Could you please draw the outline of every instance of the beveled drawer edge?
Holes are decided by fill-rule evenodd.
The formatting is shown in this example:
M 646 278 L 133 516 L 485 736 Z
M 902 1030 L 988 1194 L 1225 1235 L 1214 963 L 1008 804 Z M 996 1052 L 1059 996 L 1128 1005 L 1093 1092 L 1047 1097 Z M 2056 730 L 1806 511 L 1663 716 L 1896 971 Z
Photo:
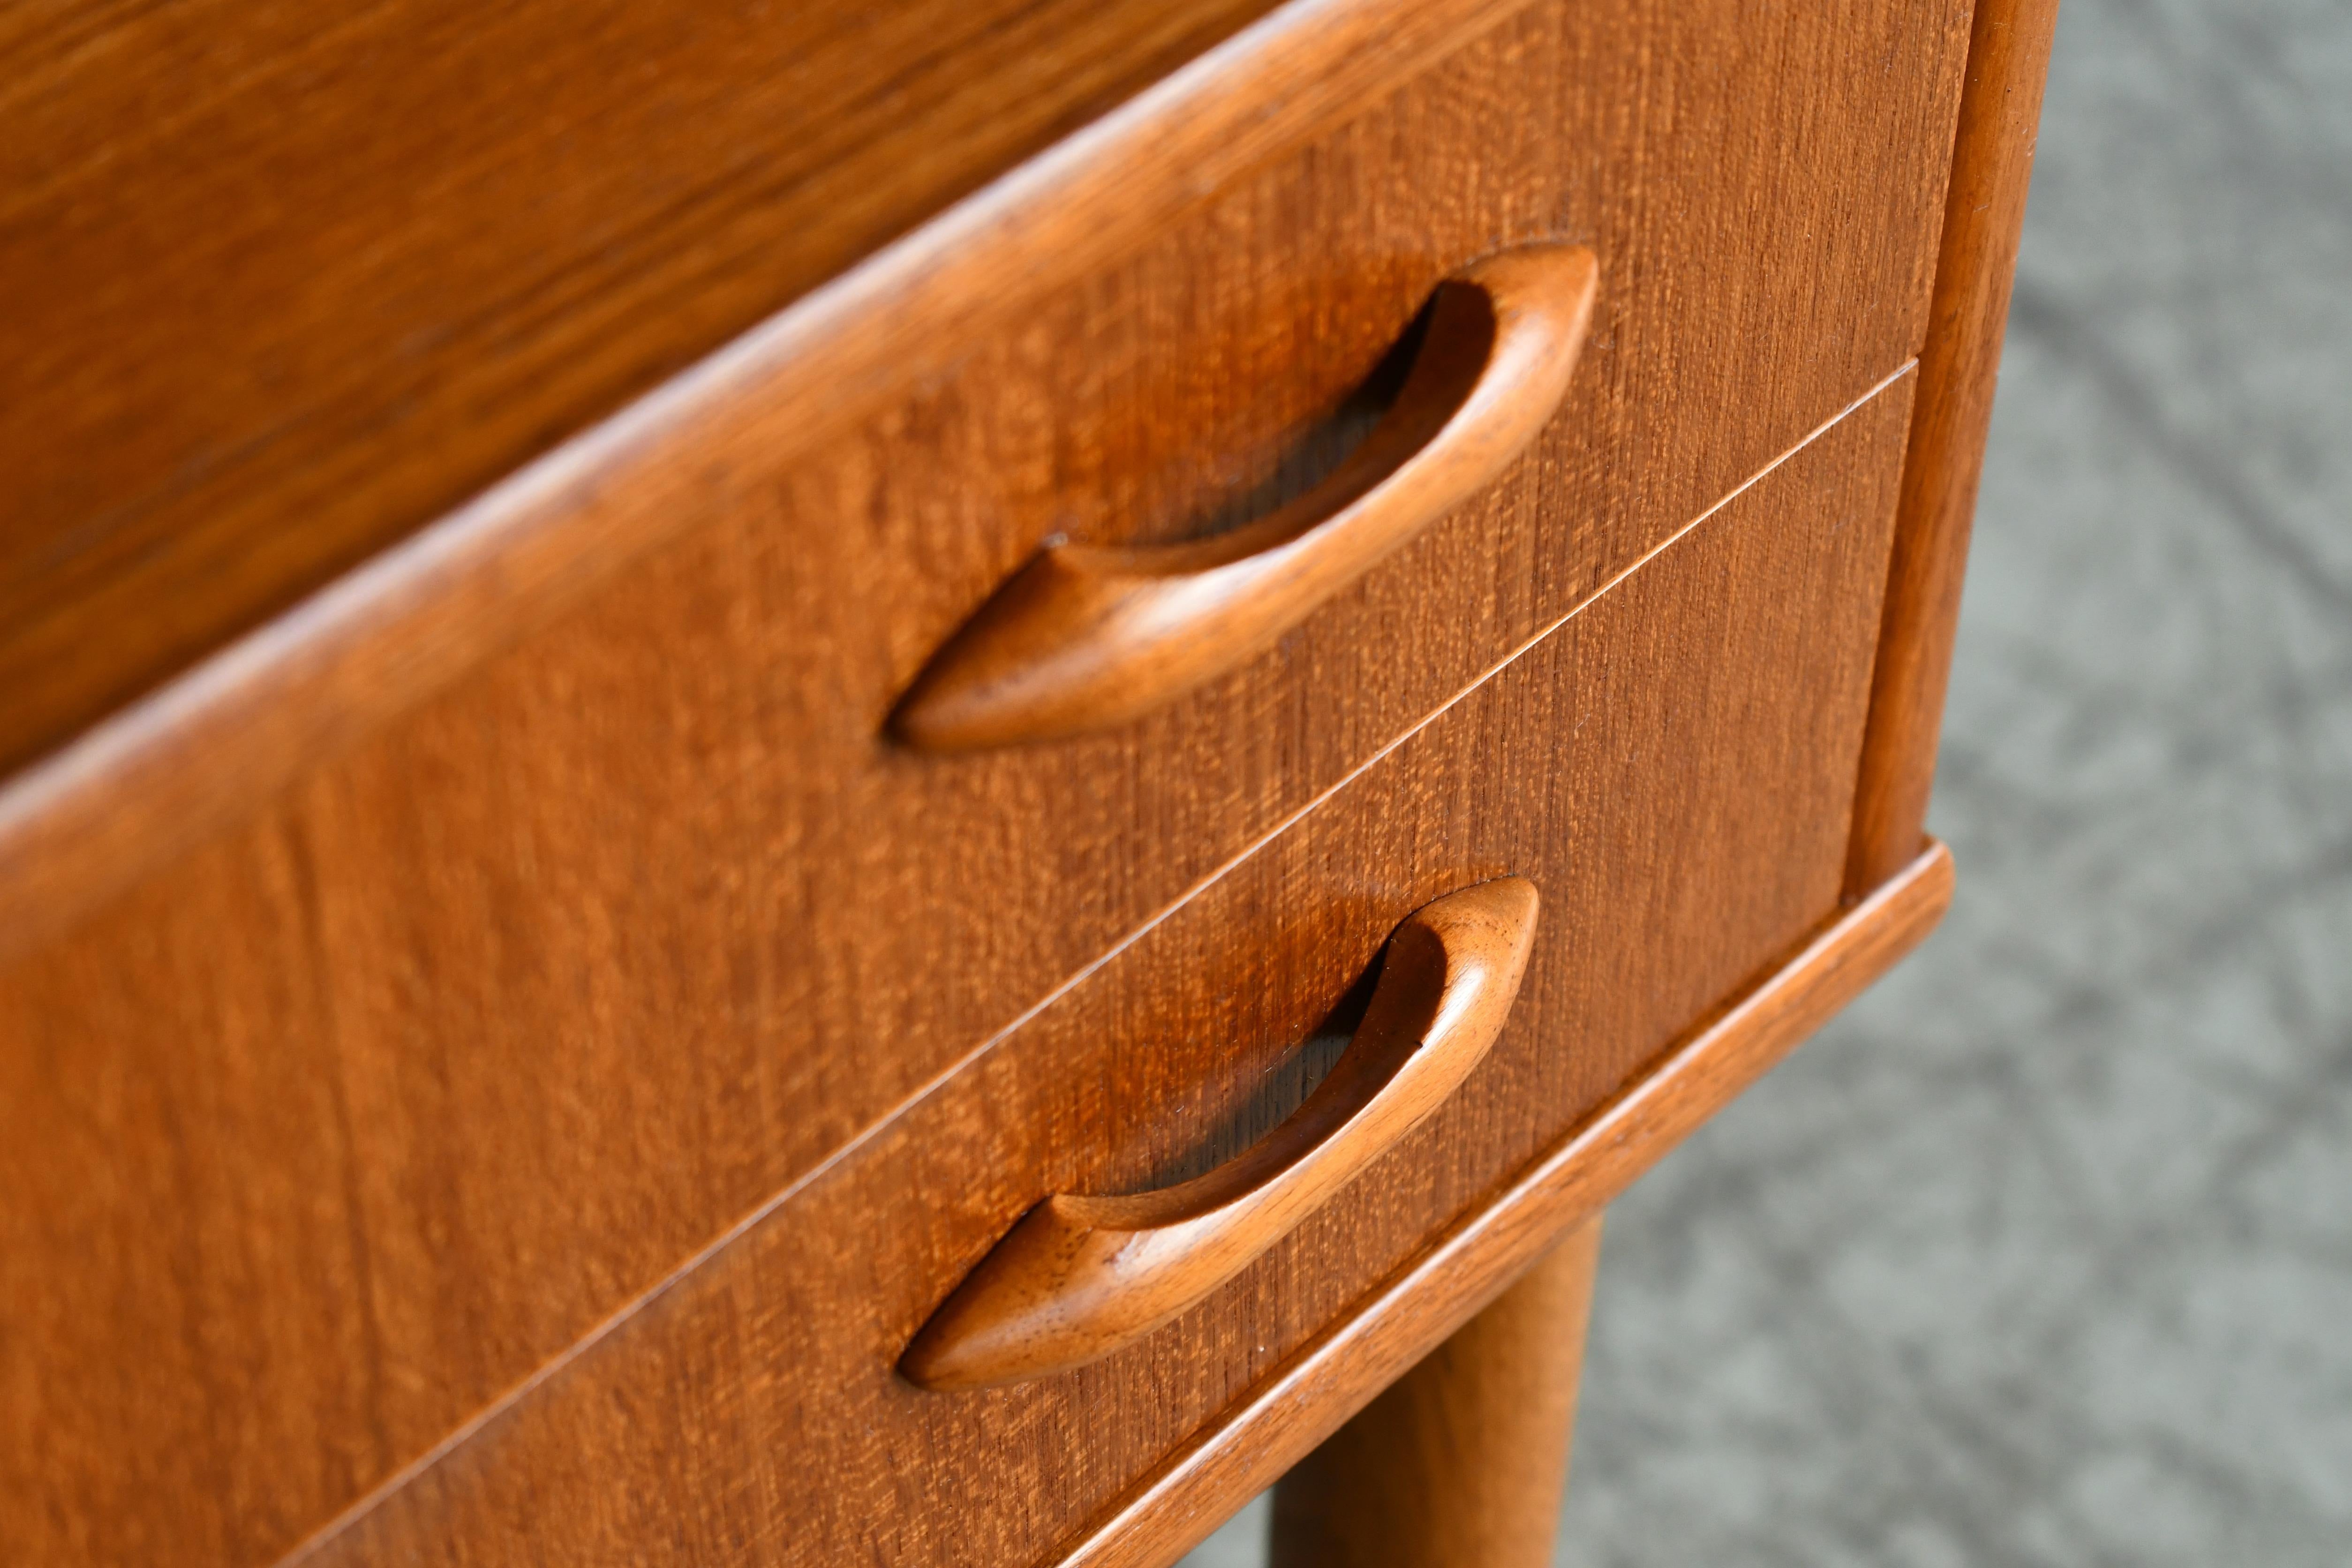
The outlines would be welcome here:
M 884 398 L 948 366 L 983 327 L 1036 295 L 1113 261 L 1236 178 L 1349 116 L 1523 7 L 1528 0 L 1292 0 L 633 403 L 236 640 L 0 784 L 0 963 L 66 928 L 158 861 L 188 849 L 271 797 L 307 766 L 331 756 L 554 618 L 616 570 L 693 520 L 701 490 L 744 461 L 772 465 L 814 447 Z
M 1653 1068 L 1584 1121 L 1484 1208 L 1466 1217 L 1420 1258 L 1097 1522 L 1057 1561 L 1058 1568 L 1167 1568 L 1511 1283 L 1555 1238 L 1609 1202 L 1684 1138 L 1764 1074 L 1917 944 L 1936 927 L 1949 904 L 1955 876 L 1949 850 L 1931 839 L 1927 849 L 1866 899 L 1834 914 L 1801 949 L 1661 1056 Z

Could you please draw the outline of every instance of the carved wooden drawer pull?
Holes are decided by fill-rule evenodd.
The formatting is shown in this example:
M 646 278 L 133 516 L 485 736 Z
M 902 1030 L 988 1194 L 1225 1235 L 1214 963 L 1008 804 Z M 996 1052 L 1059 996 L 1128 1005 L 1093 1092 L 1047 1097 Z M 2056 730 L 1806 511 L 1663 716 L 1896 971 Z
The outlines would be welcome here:
M 1538 900 L 1531 882 L 1507 877 L 1440 898 L 1410 916 L 1391 938 L 1363 1024 L 1328 1076 L 1286 1121 L 1239 1157 L 1191 1182 L 1131 1196 L 1052 1195 L 1024 1215 L 937 1310 L 900 1360 L 908 1379 L 932 1389 L 964 1389 L 1019 1381 L 1086 1363 L 1135 1341 L 1204 1298 L 1296 1227 L 1444 1101 L 1488 1050 L 1513 1004 L 1530 949 Z
M 905 742 L 943 751 L 1062 737 L 1119 723 L 1159 707 L 1263 652 L 1315 608 L 1494 479 L 1549 420 L 1566 390 L 1591 317 L 1598 268 L 1590 249 L 1540 244 L 1507 251 L 1473 265 L 1438 288 L 1423 344 L 1394 404 L 1358 448 L 1310 492 L 1251 524 L 1209 539 L 1154 546 L 1051 545 L 1010 579 L 937 654 L 901 702 L 892 723 Z

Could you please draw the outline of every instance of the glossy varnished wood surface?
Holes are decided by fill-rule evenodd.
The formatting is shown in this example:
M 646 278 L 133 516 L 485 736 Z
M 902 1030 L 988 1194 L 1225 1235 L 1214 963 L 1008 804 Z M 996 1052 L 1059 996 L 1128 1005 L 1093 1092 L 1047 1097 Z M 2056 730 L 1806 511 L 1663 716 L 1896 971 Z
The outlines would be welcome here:
M 1924 833 L 1982 455 L 1989 427 L 2057 5 L 2056 0 L 1979 0 L 1975 14 L 1927 342 L 1921 353 L 1919 405 L 1906 458 L 1904 497 L 1894 553 L 1849 868 L 1849 894 L 1856 897 L 1910 860 Z
M 976 336 L 1031 310 L 1038 297 L 1082 284 L 1217 191 L 1415 74 L 1519 0 L 1450 0 L 1416 5 L 1365 0 L 1298 0 L 1183 68 L 641 399 L 101 723 L 0 787 L 0 952 L 65 926 L 152 865 L 251 810 L 293 776 L 552 620 L 643 552 L 728 506 L 741 488 L 839 438 L 858 417 L 963 359 Z M 109 648 L 125 620 L 134 647 L 213 585 L 167 569 L 160 581 L 128 585 L 129 605 L 79 606 L 48 631 L 73 657 L 53 661 L 18 650 L 38 678 L 5 712 L 47 712 L 48 680 L 73 687 L 114 668 Z M 257 608 L 234 592 L 224 599 L 231 621 Z
M 201 690 L 136 770 L 54 773 L 27 820 L 85 801 L 91 830 L 52 880 L 9 862 L 0 992 L 0 1180 L 7 1334 L 46 1370 L 0 1393 L 0 1510 L 32 1561 L 261 1561 L 416 1458 L 961 1059 L 1903 360 L 1916 338 L 1956 57 L 1953 8 L 1856 4 L 1759 21 L 1725 7 L 1532 8 L 1382 100 L 1349 95 L 1477 7 L 1324 5 L 1358 54 L 1278 100 L 1276 141 L 1187 167 L 1217 188 L 1127 203 L 1149 180 L 1052 207 L 1051 236 L 1116 230 L 1071 249 L 1094 273 L 1008 272 L 982 309 L 934 293 L 877 338 L 928 347 L 846 390 L 770 358 L 754 398 L 701 425 L 645 426 L 531 501 L 609 540 L 672 508 L 635 572 L 554 595 L 572 612 L 456 680 L 551 556 L 401 580 L 415 614 L 345 661 L 310 658 L 347 601 L 328 605 L 224 677 L 255 727 L 218 729 Z M 1555 232 L 1590 239 L 1615 278 L 1568 413 L 1491 499 L 1447 521 L 1243 675 L 1115 742 L 937 766 L 879 743 L 880 720 L 921 659 L 1043 536 L 1184 538 L 1305 478 L 1333 413 L 1445 272 L 1486 247 Z M 1926 63 L 1883 79 L 1814 67 L 1893 53 Z M 387 722 L 378 690 L 440 692 Z M 846 427 L 804 417 L 828 398 L 864 411 Z
M 1947 84 L 1930 68 L 1886 86 L 1790 64 L 1906 47 L 1937 59 L 1951 19 L 1860 3 L 1734 27 L 1729 9 L 1538 7 L 1214 198 L 1118 268 L 1062 290 L 812 458 L 748 413 L 719 448 L 696 448 L 706 517 L 557 623 L 338 756 L 0 974 L 8 1331 L 50 1374 L 10 1383 L 6 1495 L 36 1559 L 252 1561 L 283 1547 L 446 1436 L 982 1044 L 1860 391 L 1900 363 L 1916 330 Z M 1567 413 L 1494 497 L 1440 525 L 1249 670 L 1117 741 L 941 764 L 881 743 L 881 718 L 921 659 L 1048 531 L 1179 538 L 1299 476 L 1294 460 L 1445 272 L 1486 247 L 1561 229 L 1590 237 L 1614 278 Z M 259 743 L 195 746 L 184 766 L 270 769 Z M 1859 189 L 1834 169 L 1872 160 L 1881 174 Z
M 1290 1470 L 1276 1488 L 1268 1561 L 1279 1568 L 1549 1568 L 1569 1459 L 1602 1222 L 1596 1214 L 1578 1224 L 1523 1276 Z
M 50 1 L 11 6 L 0 25 L 0 275 L 7 288 L 0 425 L 0 774 L 14 769 L 174 669 L 615 407 L 1269 8 L 1269 0 L 892 0 L 883 5 L 685 7 L 627 0 L 480 7 L 440 0 L 375 0 L 321 17 L 237 0 L 123 8 Z
M 861 727 L 1004 576 L 1052 532 L 1103 541 L 1184 537 L 1284 490 L 1279 477 L 1448 269 L 1518 238 L 1587 239 L 1614 279 L 1570 416 L 1579 430 L 1534 552 L 1425 542 L 1441 569 L 1501 574 L 1500 625 L 1532 629 L 1640 537 L 1659 538 L 1916 350 L 1966 24 L 1959 0 L 1860 0 L 1758 16 L 1733 5 L 1535 6 L 1486 44 L 1483 67 L 1443 70 L 1393 100 L 1382 96 L 1513 6 L 1490 0 L 1298 0 L 599 426 L 0 786 L 0 953 L 53 934 L 414 705 L 571 611 L 570 624 L 634 593 L 610 584 L 625 563 L 658 576 L 698 550 L 719 577 L 700 595 L 814 629 L 792 649 Z M 941 468 L 994 456 L 1012 466 L 993 482 L 940 495 Z M 848 670 L 803 645 L 873 637 L 887 623 L 887 647 L 859 647 Z M 95 651 L 131 616 L 93 615 L 79 627 Z M 788 728 L 761 740 L 804 746 L 816 737 Z M 1432 689 L 1454 689 L 1460 671 L 1432 668 Z M 789 571 L 782 598 L 759 581 Z
M 658 1549 L 699 1562 L 1023 1563 L 1079 1545 L 1203 1425 L 1235 1408 L 1465 1214 L 1475 1211 L 1693 1025 L 1794 951 L 1835 909 L 1908 395 L 1906 382 L 1850 416 L 1152 930 L 1019 1032 L 847 1153 L 307 1554 L 310 1563 L 504 1563 L 641 1558 Z M 1216 1153 L 1202 1131 L 1234 1123 L 1298 1042 L 1348 1024 L 1350 994 L 1393 922 L 1433 896 L 1509 871 L 1545 889 L 1545 915 L 1510 1026 L 1464 1088 L 1359 1182 L 1197 1310 L 1093 1366 L 1012 1387 L 947 1395 L 914 1389 L 892 1370 L 900 1347 L 955 1281 L 1044 1193 L 1147 1189 Z M 1121 1551 L 1169 1548 L 1166 1531 L 1139 1533 Z

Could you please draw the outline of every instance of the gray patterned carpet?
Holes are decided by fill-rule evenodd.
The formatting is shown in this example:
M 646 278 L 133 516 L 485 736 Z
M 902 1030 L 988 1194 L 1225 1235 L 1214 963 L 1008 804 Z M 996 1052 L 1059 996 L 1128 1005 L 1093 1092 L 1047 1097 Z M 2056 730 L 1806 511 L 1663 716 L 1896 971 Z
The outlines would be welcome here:
M 2336 1568 L 2352 1562 L 2352 4 L 2345 0 L 2065 0 L 1979 526 L 1935 817 L 1963 870 L 1956 910 L 1930 947 L 1620 1202 L 1612 1213 L 1559 1563 L 1580 1568 L 1943 1568 L 1947 1565 Z M 1262 1562 L 1255 1507 L 1189 1560 L 1197 1568 Z

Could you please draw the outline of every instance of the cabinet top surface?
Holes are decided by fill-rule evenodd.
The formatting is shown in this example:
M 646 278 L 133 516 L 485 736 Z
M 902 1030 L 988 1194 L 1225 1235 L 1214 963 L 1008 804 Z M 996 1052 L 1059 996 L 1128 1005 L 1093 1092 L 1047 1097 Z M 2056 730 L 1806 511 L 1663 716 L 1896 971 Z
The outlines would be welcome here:
M 440 0 L 375 0 L 332 21 L 247 0 L 198 0 L 121 14 L 60 3 L 16 8 L 1 25 L 0 268 L 12 300 L 0 375 L 0 464 L 8 474 L 0 566 L 0 777 L 18 770 L 180 669 L 622 405 L 1268 9 L 1267 0 L 897 0 L 865 5 L 683 7 L 628 0 L 479 8 Z

